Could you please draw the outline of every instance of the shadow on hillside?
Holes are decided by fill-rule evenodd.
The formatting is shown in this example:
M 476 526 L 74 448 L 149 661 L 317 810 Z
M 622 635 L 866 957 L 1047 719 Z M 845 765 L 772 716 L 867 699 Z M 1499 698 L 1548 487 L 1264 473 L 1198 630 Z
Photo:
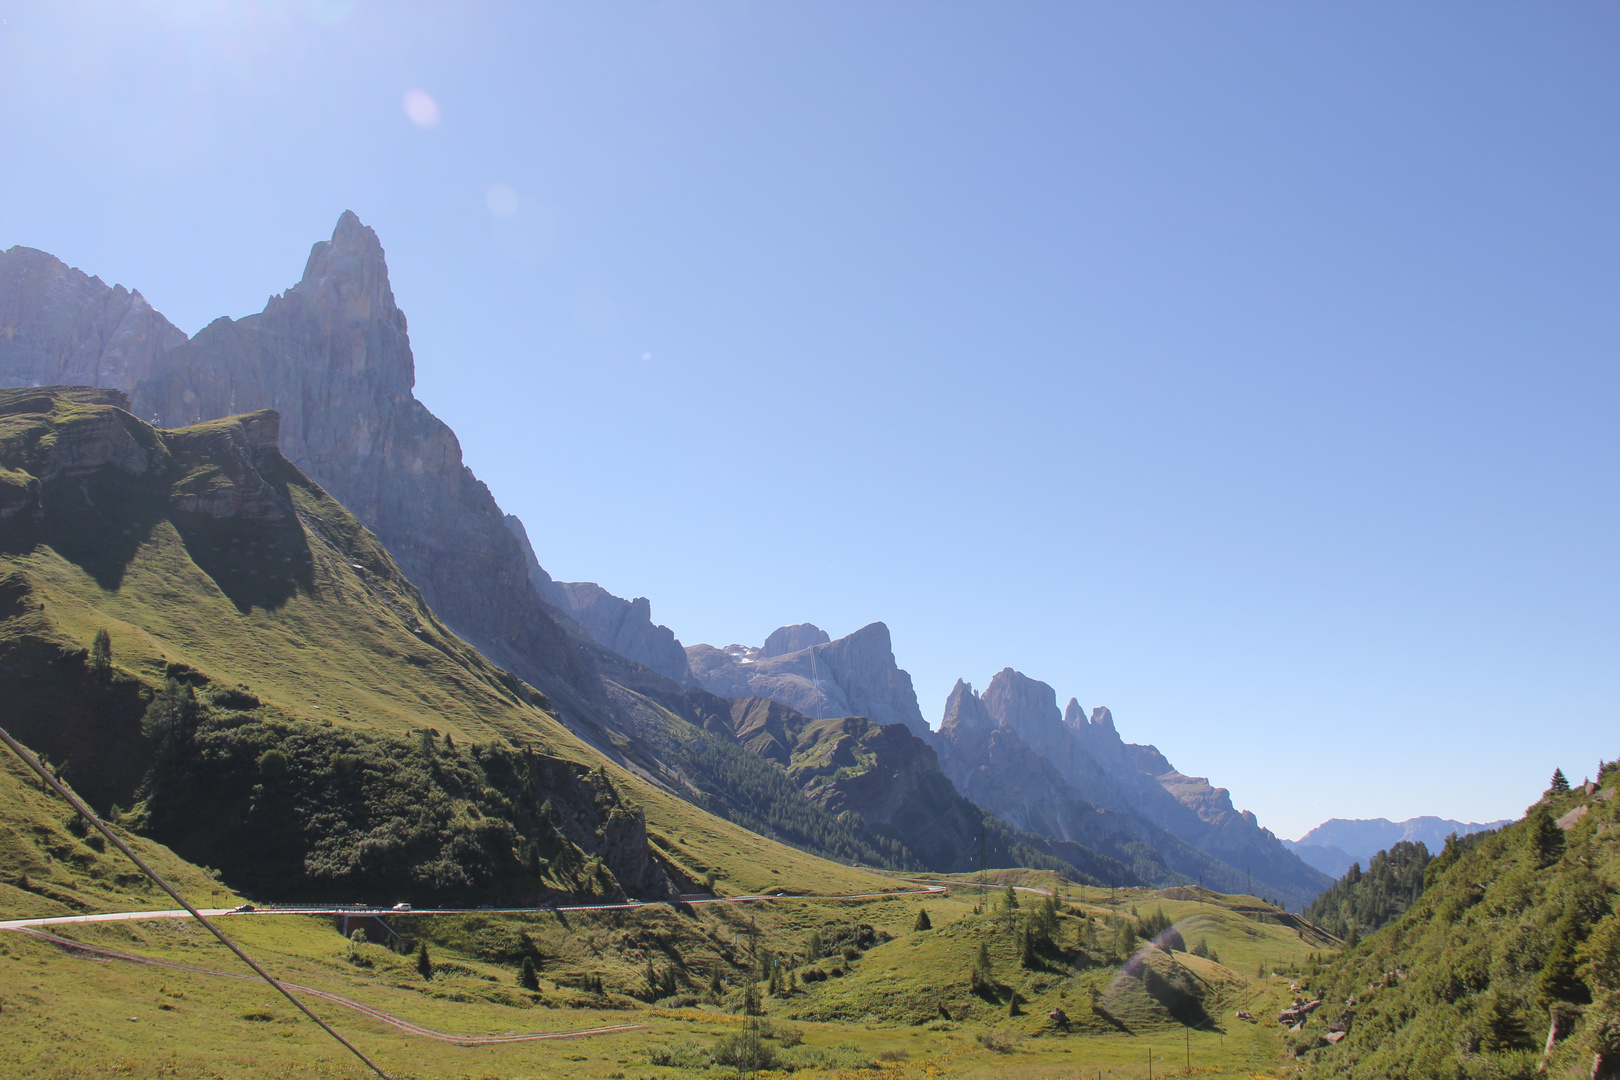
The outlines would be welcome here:
M 176 513 L 172 519 L 193 562 L 208 576 L 242 614 L 257 608 L 272 611 L 284 606 L 301 588 L 308 592 L 314 585 L 314 560 L 299 520 L 290 515 L 282 520 L 258 520 L 238 518 L 214 518 L 203 515 Z
M 1133 1034 L 1132 1029 L 1120 1019 L 1112 1014 L 1108 1009 L 1099 1002 L 1093 1004 L 1091 1012 L 1094 1016 L 1123 1034 Z
M 90 575 L 100 587 L 112 592 L 121 586 L 127 567 L 166 514 L 162 495 L 120 476 L 94 475 L 56 481 L 43 485 L 39 498 L 44 520 L 17 522 L 17 527 L 4 530 L 0 544 L 9 553 L 24 553 L 43 543 Z
M 1188 1027 L 1213 1030 L 1214 1022 L 1205 1009 L 1201 1000 L 1186 988 L 1164 978 L 1150 968 L 1144 965 L 1142 972 L 1144 987 L 1147 993 L 1157 1001 L 1179 1022 Z

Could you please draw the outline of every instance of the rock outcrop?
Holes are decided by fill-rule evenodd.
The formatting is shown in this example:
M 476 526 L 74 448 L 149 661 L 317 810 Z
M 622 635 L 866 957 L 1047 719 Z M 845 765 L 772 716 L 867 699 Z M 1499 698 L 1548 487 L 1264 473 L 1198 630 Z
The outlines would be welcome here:
M 314 245 L 299 283 L 271 299 L 263 312 L 237 320 L 221 318 L 157 360 L 132 389 L 133 411 L 169 427 L 266 408 L 279 412 L 281 451 L 376 533 L 440 617 L 497 663 L 544 690 L 583 734 L 609 712 L 594 664 L 547 610 L 531 581 L 529 558 L 488 489 L 464 464 L 456 435 L 413 397 L 414 365 L 405 318 L 391 291 L 383 249 L 374 232 L 346 211 L 329 240 Z
M 127 391 L 148 374 L 156 358 L 185 342 L 186 335 L 153 309 L 138 291 L 131 292 L 120 285 L 109 287 L 98 277 L 90 276 L 37 249 L 15 246 L 0 253 L 0 387 L 93 386 Z
M 909 674 L 896 665 L 888 628 L 878 621 L 835 641 L 825 640 L 793 651 L 767 656 L 765 650 L 733 645 L 723 650 L 704 643 L 685 649 L 694 683 L 722 697 L 768 697 L 816 720 L 861 715 L 879 724 L 902 723 L 914 734 L 927 740 L 932 734 L 921 714 Z M 777 648 L 827 635 L 807 623 L 794 627 L 783 627 L 771 635 Z

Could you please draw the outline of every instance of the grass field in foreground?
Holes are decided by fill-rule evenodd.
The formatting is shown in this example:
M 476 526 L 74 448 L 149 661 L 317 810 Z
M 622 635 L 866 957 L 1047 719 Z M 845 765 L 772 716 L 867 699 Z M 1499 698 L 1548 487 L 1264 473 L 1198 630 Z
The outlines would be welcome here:
M 1169 958 L 1208 981 L 1213 1030 L 1193 1031 L 1167 1018 L 1140 994 L 1113 999 L 1121 1029 L 1088 1021 L 1079 1002 L 1118 971 L 1019 970 L 992 913 L 974 914 L 971 892 L 951 896 L 862 901 L 788 900 L 776 903 L 679 911 L 658 905 L 637 912 L 530 916 L 417 916 L 399 927 L 428 941 L 437 971 L 431 982 L 418 974 L 413 960 L 374 945 L 350 946 L 325 917 L 241 916 L 224 919 L 226 929 L 282 978 L 355 999 L 422 1026 L 463 1035 L 572 1030 L 622 1024 L 646 1025 L 638 1030 L 580 1039 L 463 1047 L 411 1035 L 329 1003 L 311 1002 L 317 1011 L 396 1077 L 534 1078 L 567 1077 L 667 1080 L 735 1075 L 735 1069 L 696 1067 L 718 1041 L 742 1031 L 746 1018 L 714 1005 L 648 1006 L 614 990 L 634 990 L 643 958 L 679 956 L 694 977 L 724 948 L 745 949 L 752 929 L 761 948 L 786 954 L 813 928 L 827 937 L 861 923 L 893 939 L 837 961 L 844 975 L 806 986 L 790 1000 L 764 998 L 770 1045 L 798 1077 L 1148 1077 L 1174 1075 L 1191 1059 L 1193 1075 L 1230 1078 L 1275 1074 L 1281 1066 L 1279 1029 L 1233 1020 L 1234 1008 L 1273 1013 L 1287 997 L 1287 979 L 1261 979 L 1179 953 Z M 0 1041 L 7 1049 L 7 1076 L 62 1078 L 114 1076 L 239 1077 L 356 1077 L 370 1074 L 263 984 L 71 955 L 36 939 L 0 933 Z M 201 967 L 236 971 L 236 962 L 201 929 L 183 920 L 73 926 L 63 935 L 90 944 Z M 895 1004 L 922 986 L 941 992 L 963 983 L 980 940 L 990 942 L 999 980 L 1028 1000 L 1022 1016 L 1010 1018 L 984 1001 L 955 1020 L 896 1021 Z M 1268 932 L 1278 929 L 1234 914 L 1220 904 L 1167 901 L 1140 891 L 1118 895 L 1113 906 L 1177 906 L 1179 920 L 1198 923 L 1222 956 L 1265 949 L 1297 963 L 1309 955 Z M 539 995 L 518 988 L 513 964 L 488 958 L 512 933 L 526 934 L 542 958 Z M 1081 1021 L 1075 1034 L 1057 1034 L 1044 1019 L 1051 1000 Z M 1106 897 L 1072 890 L 1071 905 L 1100 914 L 1111 909 Z M 602 975 L 607 993 L 597 996 L 573 985 L 590 972 Z M 912 932 L 918 906 L 927 906 L 935 930 Z M 993 1031 L 1004 1052 L 987 1049 L 980 1038 Z M 819 1011 L 840 1014 L 837 1020 L 802 1019 Z

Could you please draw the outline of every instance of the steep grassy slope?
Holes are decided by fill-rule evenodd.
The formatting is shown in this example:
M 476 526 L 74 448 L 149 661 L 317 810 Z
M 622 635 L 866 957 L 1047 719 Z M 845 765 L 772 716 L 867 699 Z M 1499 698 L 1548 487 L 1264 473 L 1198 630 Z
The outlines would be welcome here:
M 1620 770 L 1611 765 L 1602 770 L 1599 789 L 1549 793 L 1519 822 L 1493 834 L 1452 843 L 1429 864 L 1425 891 L 1402 917 L 1360 943 L 1325 971 L 1327 1005 L 1320 1013 L 1329 1021 L 1350 1010 L 1349 1035 L 1336 1045 L 1322 1046 L 1326 1031 L 1316 1022 L 1293 1038 L 1312 1063 L 1308 1074 L 1323 1077 L 1529 1077 L 1544 1065 L 1548 1076 L 1608 1076 L 1620 1069 L 1620 917 L 1615 907 L 1620 880 Z M 1554 1045 L 1544 1060 L 1549 1033 Z
M 653 861 L 676 883 L 715 870 L 727 887 L 749 890 L 779 885 L 804 891 L 854 891 L 880 884 L 870 876 L 752 836 L 606 761 L 554 719 L 543 696 L 489 663 L 442 625 L 369 531 L 275 451 L 275 415 L 269 412 L 160 434 L 120 409 L 107 391 L 0 392 L 0 466 L 8 470 L 0 524 L 0 716 L 19 738 L 63 765 L 65 775 L 102 811 L 145 800 L 151 824 L 169 829 L 186 815 L 164 816 L 164 806 L 197 809 L 173 780 L 196 776 L 195 761 L 215 754 L 243 800 L 302 817 L 300 855 L 309 863 L 322 828 L 358 856 L 373 825 L 345 815 L 383 757 L 398 771 L 429 729 L 473 750 L 421 789 L 441 831 L 436 849 L 406 856 L 408 875 L 454 853 L 470 839 L 489 852 L 494 832 L 479 823 L 495 816 L 515 828 L 505 859 L 524 862 L 532 836 L 506 807 L 529 790 L 535 803 L 566 802 L 580 823 L 573 839 L 621 879 L 638 858 Z M 232 828 L 230 818 L 205 836 L 196 830 L 169 832 L 194 860 L 220 866 L 229 852 L 251 851 L 261 835 Z M 182 697 L 179 751 L 164 769 L 164 740 L 148 715 L 170 681 Z M 647 836 L 608 829 L 615 808 L 646 814 Z M 87 651 L 100 629 L 111 637 L 111 665 L 93 670 Z M 291 764 L 308 797 L 280 800 L 275 789 Z M 513 776 L 515 759 L 544 763 L 504 788 L 489 777 Z M 356 777 L 354 790 L 327 781 L 347 769 Z
M 173 907 L 172 902 L 96 832 L 90 829 L 11 752 L 0 747 L 0 912 L 4 918 L 43 918 L 119 910 Z M 208 873 L 180 859 L 165 847 L 120 829 L 122 839 L 194 902 L 204 906 L 231 906 L 238 902 L 236 895 Z

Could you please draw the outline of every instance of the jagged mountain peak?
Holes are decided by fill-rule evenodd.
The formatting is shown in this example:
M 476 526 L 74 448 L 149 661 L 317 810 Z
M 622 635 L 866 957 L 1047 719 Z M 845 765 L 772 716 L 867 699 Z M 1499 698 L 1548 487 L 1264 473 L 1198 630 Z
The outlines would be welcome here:
M 824 631 L 810 622 L 779 627 L 771 633 L 760 650 L 757 658 L 766 659 L 791 653 L 830 642 L 832 638 Z
M 998 724 L 985 707 L 981 697 L 968 682 L 958 679 L 947 699 L 939 731 L 940 735 L 948 739 L 970 738 L 994 728 Z
M 1072 696 L 1064 711 L 1063 722 L 1071 728 L 1081 727 L 1087 723 L 1086 712 L 1077 699 Z
M 1007 666 L 996 674 L 982 696 L 985 706 L 998 721 L 1020 732 L 1042 731 L 1054 727 L 1061 722 L 1061 715 L 1057 707 L 1055 690 L 1048 684 L 1031 678 Z

